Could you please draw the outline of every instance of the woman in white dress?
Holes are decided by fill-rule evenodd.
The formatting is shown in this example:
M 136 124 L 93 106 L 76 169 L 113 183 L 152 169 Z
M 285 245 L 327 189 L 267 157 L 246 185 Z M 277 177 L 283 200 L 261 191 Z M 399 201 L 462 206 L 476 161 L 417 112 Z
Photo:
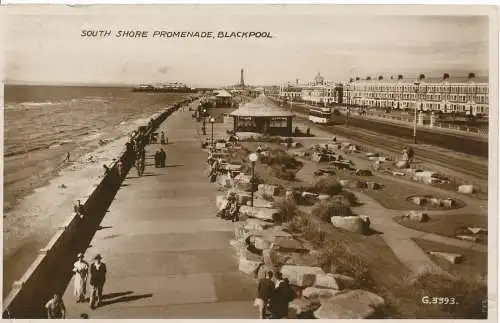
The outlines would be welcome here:
M 79 253 L 77 257 L 78 259 L 74 264 L 73 272 L 75 273 L 75 283 L 74 294 L 77 299 L 77 303 L 85 301 L 86 289 L 87 279 L 88 275 L 89 267 L 88 263 L 83 259 L 83 254 Z

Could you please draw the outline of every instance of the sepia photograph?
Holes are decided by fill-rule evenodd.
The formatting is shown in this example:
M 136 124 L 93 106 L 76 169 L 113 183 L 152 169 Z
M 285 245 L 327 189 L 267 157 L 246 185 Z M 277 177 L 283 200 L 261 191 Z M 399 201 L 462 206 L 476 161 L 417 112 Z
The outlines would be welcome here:
M 498 258 L 498 7 L 486 5 L 192 4 L 134 5 L 61 5 L 9 4 L 0 6 L 0 20 L 3 25 L 3 166 L 3 319 L 469 319 L 496 321 Z

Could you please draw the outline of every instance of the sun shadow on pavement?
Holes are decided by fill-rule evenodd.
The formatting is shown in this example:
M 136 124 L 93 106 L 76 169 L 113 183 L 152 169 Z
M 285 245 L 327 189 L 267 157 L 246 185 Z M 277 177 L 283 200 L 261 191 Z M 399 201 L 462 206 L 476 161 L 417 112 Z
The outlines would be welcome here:
M 115 293 L 118 294 L 125 294 L 122 296 L 116 296 L 113 298 L 109 298 L 102 301 L 101 306 L 101 307 L 104 306 L 113 304 L 118 303 L 129 302 L 145 298 L 149 298 L 153 296 L 153 294 L 149 294 L 131 295 L 130 296 L 131 292 L 128 292 L 124 293 Z

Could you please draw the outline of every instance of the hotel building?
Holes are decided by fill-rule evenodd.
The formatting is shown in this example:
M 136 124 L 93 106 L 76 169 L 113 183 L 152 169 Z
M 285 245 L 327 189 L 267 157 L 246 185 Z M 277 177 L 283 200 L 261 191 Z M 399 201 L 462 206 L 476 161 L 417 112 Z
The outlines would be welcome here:
M 281 84 L 279 94 L 280 98 L 292 101 L 304 102 L 315 105 L 340 104 L 342 103 L 342 85 L 327 81 L 318 73 L 314 80 L 306 83 L 300 83 L 297 79 L 295 83 Z
M 417 105 L 418 110 L 425 111 L 439 111 L 443 113 L 453 113 L 471 115 L 488 115 L 489 105 L 488 94 L 490 85 L 486 82 L 475 82 L 474 78 L 470 75 L 468 80 L 456 81 L 452 81 L 447 78 L 436 80 L 422 80 L 417 85 L 414 81 L 408 80 L 403 80 L 400 75 L 397 80 L 384 80 L 380 77 L 376 80 L 351 80 L 343 86 L 343 101 L 345 105 L 373 108 L 412 109 Z

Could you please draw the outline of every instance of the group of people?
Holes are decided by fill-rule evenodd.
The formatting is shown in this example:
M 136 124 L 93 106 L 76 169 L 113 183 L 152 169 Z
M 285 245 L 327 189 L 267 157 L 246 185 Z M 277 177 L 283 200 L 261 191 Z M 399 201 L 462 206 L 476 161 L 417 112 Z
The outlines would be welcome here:
M 155 152 L 154 158 L 155 162 L 155 167 L 158 168 L 162 168 L 166 167 L 166 153 L 163 148 L 161 148 Z
M 260 319 L 282 319 L 288 317 L 288 313 L 289 303 L 296 298 L 296 294 L 289 283 L 288 279 L 283 277 L 279 271 L 275 276 L 272 271 L 267 272 L 265 277 L 259 280 L 257 290 L 257 297 L 255 300 L 254 304 L 258 309 Z
M 91 309 L 101 305 L 102 303 L 103 288 L 106 280 L 107 268 L 100 254 L 96 255 L 92 264 L 89 265 L 84 259 L 83 253 L 79 253 L 77 256 L 77 260 L 73 266 L 73 272 L 75 276 L 74 283 L 74 294 L 77 303 L 86 302 L 87 282 L 88 280 L 91 287 L 91 290 L 89 304 Z M 47 311 L 47 319 L 63 319 L 66 315 L 66 307 L 60 295 L 55 293 L 51 299 L 46 303 L 45 307 Z M 82 314 L 80 318 L 88 318 L 88 314 Z
M 240 206 L 239 203 L 238 198 L 235 192 L 230 192 L 227 198 L 227 202 L 225 206 L 217 215 L 223 219 L 228 220 L 235 222 L 239 221 L 239 210 Z

